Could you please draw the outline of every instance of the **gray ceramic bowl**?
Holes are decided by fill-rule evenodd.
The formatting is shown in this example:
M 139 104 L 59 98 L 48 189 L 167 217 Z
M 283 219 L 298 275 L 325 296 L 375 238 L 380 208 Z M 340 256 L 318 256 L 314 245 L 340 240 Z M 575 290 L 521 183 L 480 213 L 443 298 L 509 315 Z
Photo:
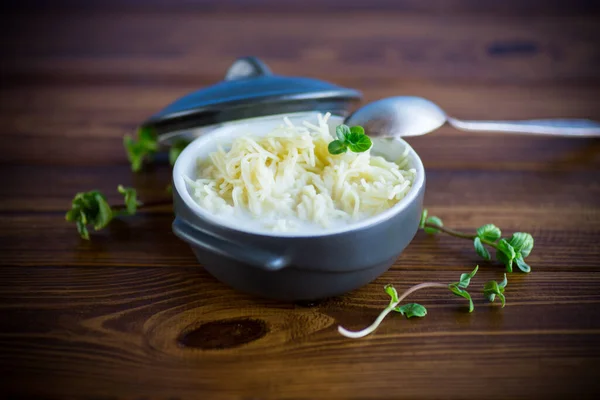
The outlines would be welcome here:
M 387 271 L 415 235 L 419 224 L 425 187 L 425 175 L 422 163 L 415 151 L 409 147 L 410 167 L 415 168 L 417 173 L 413 186 L 405 198 L 393 207 L 378 215 L 340 229 L 325 231 L 321 233 L 275 233 L 263 231 L 252 231 L 240 225 L 236 226 L 235 220 L 223 219 L 211 214 L 196 203 L 183 178 L 184 174 L 194 179 L 196 175 L 196 161 L 214 151 L 218 143 L 230 143 L 234 137 L 250 133 L 267 132 L 281 123 L 282 116 L 273 116 L 243 121 L 218 128 L 193 141 L 180 155 L 173 169 L 175 220 L 173 224 L 174 233 L 189 244 L 203 267 L 219 280 L 239 290 L 261 296 L 282 300 L 315 300 L 342 294 L 365 285 Z M 373 150 L 388 159 L 395 160 L 400 156 L 408 144 L 401 140 L 375 140 Z M 316 113 L 289 115 L 291 121 L 316 120 Z M 333 116 L 329 122 L 332 127 L 342 122 L 342 118 Z

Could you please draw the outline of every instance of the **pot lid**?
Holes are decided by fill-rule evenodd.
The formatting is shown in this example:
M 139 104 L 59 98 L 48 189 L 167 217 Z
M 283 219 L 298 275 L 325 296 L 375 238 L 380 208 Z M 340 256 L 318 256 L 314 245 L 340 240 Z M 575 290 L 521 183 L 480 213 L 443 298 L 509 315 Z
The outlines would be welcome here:
M 145 121 L 142 126 L 152 128 L 158 134 L 189 129 L 249 118 L 278 114 L 310 111 L 329 112 L 343 116 L 347 115 L 353 102 L 361 99 L 361 93 L 357 90 L 341 87 L 328 82 L 310 78 L 275 75 L 262 61 L 255 57 L 244 57 L 236 60 L 227 72 L 224 81 L 188 94 L 178 99 Z

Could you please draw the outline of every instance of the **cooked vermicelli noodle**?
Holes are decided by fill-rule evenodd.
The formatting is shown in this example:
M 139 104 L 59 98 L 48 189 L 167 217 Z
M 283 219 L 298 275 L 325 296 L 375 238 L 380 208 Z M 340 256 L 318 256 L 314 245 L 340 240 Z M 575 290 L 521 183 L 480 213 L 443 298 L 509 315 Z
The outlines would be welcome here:
M 408 147 L 398 163 L 390 162 L 379 156 L 372 155 L 370 150 L 363 153 L 348 152 L 340 155 L 331 155 L 328 150 L 328 145 L 333 139 L 327 121 L 330 115 L 318 116 L 318 125 L 304 121 L 301 126 L 295 125 L 286 117 L 282 125 L 261 137 L 241 136 L 234 139 L 228 150 L 219 146 L 217 151 L 210 154 L 208 159 L 199 160 L 197 179 L 184 178 L 193 189 L 193 196 L 202 207 L 215 215 L 253 218 L 257 226 L 276 231 L 295 231 L 310 225 L 325 228 L 351 223 L 372 216 L 390 208 L 404 197 L 410 190 L 416 171 L 408 168 Z

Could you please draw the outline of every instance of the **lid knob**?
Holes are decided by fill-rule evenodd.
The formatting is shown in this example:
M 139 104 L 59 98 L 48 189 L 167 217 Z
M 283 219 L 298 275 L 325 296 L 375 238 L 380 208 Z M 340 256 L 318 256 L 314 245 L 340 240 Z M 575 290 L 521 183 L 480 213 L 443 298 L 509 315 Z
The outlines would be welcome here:
M 273 74 L 272 73 L 268 66 L 257 57 L 250 56 L 238 58 L 228 70 L 225 76 L 225 80 L 228 81 Z

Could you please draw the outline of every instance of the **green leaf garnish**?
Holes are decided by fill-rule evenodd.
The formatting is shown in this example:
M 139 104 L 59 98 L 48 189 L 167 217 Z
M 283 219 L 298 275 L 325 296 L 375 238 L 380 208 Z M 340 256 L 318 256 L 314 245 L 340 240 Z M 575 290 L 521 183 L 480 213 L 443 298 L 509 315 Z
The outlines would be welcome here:
M 390 304 L 399 302 L 398 301 L 398 295 L 396 289 L 390 284 L 389 284 L 384 287 L 385 292 L 390 296 Z
M 136 191 L 131 188 L 126 188 L 119 185 L 118 190 L 124 197 L 125 205 L 124 209 L 112 209 L 108 203 L 105 196 L 97 190 L 93 190 L 88 192 L 77 193 L 72 202 L 71 209 L 65 214 L 65 219 L 70 222 L 74 222 L 81 237 L 86 240 L 89 240 L 89 232 L 87 226 L 90 225 L 97 231 L 106 227 L 114 217 L 122 215 L 131 215 L 135 214 L 138 205 Z
M 138 205 L 142 205 L 137 200 L 137 193 L 135 189 L 131 188 L 126 188 L 121 185 L 119 185 L 117 189 L 119 193 L 124 194 L 125 212 L 120 212 L 119 216 L 120 215 L 133 215 L 136 213 Z
M 477 236 L 481 239 L 493 242 L 497 241 L 501 236 L 501 230 L 493 224 L 486 224 L 477 229 Z
M 389 284 L 384 287 L 385 291 L 390 297 L 390 302 L 371 325 L 364 329 L 359 331 L 350 331 L 340 326 L 338 328 L 338 332 L 344 336 L 351 338 L 361 338 L 375 331 L 389 313 L 393 311 L 400 313 L 408 318 L 415 317 L 423 317 L 428 313 L 425 307 L 416 303 L 411 303 L 400 306 L 399 304 L 410 294 L 416 291 L 427 288 L 437 288 L 450 289 L 456 295 L 465 298 L 469 300 L 469 312 L 473 312 L 474 306 L 470 294 L 464 289 L 469 286 L 471 280 L 479 270 L 477 265 L 474 270 L 469 273 L 465 273 L 461 274 L 459 282 L 447 284 L 432 282 L 427 282 L 416 285 L 406 290 L 403 294 L 399 296 L 395 288 Z
M 350 134 L 351 130 L 350 129 L 347 125 L 341 124 L 336 127 L 336 133 L 337 139 L 341 141 L 341 142 L 345 142 L 346 138 L 346 136 Z
M 363 127 L 361 126 L 354 126 L 350 128 L 350 133 L 346 135 L 347 140 L 352 143 L 353 143 L 355 138 L 360 138 L 360 137 L 365 135 L 365 131 Z
M 169 161 L 172 166 L 174 165 L 177 159 L 181 153 L 190 142 L 186 140 L 182 139 L 179 139 L 172 144 L 169 150 Z
M 495 281 L 490 281 L 485 284 L 483 292 L 485 297 L 491 302 L 494 302 L 496 295 L 501 301 L 503 309 L 505 305 L 505 300 L 504 291 L 507 284 L 507 278 L 505 272 L 503 281 L 500 284 Z
M 534 240 L 531 234 L 522 232 L 515 232 L 512 236 L 508 242 L 512 247 L 517 254 L 521 254 L 523 258 L 526 258 L 530 253 L 533 248 L 534 244 Z
M 456 295 L 465 298 L 469 300 L 469 312 L 473 312 L 474 306 L 470 294 L 465 290 L 469 285 L 471 280 L 476 274 L 478 270 L 478 266 L 476 266 L 472 272 L 468 273 L 463 273 L 460 277 L 459 282 L 452 283 L 448 285 L 449 289 Z
M 465 273 L 461 274 L 459 282 L 456 283 L 459 287 L 463 288 L 467 288 L 470 284 L 470 280 L 475 276 L 478 270 L 478 266 L 476 266 L 473 271 L 469 273 Z
M 469 313 L 471 313 L 474 309 L 474 305 L 471 297 L 469 293 L 456 284 L 451 284 L 448 286 L 451 292 L 460 297 L 466 298 L 469 302 Z
M 512 272 L 512 266 L 515 259 L 516 255 L 514 248 L 510 245 L 506 239 L 501 239 L 498 243 L 496 250 L 496 256 L 498 260 L 502 262 L 505 266 L 507 272 Z
M 482 240 L 478 237 L 477 236 L 474 240 L 474 246 L 477 253 L 480 256 L 486 260 L 491 260 L 491 256 L 489 252 L 484 246 L 481 241 Z
M 65 219 L 70 222 L 75 222 L 79 233 L 82 238 L 89 240 L 89 232 L 86 226 L 92 225 L 95 230 L 103 229 L 109 223 L 112 218 L 112 213 L 105 197 L 98 191 L 94 190 L 83 193 L 77 193 L 72 201 L 71 209 L 65 214 Z
M 525 262 L 522 255 L 520 254 L 519 253 L 515 259 L 515 263 L 516 263 L 518 268 L 523 272 L 528 273 L 531 271 L 531 267 Z
M 328 146 L 328 149 L 329 153 L 335 155 L 344 153 L 347 151 L 347 147 L 342 141 L 338 140 L 333 140 L 335 141 L 330 142 Z
M 349 149 L 353 152 L 357 153 L 364 152 L 370 149 L 372 145 L 371 139 L 365 134 L 364 129 L 360 126 L 349 127 L 343 124 L 336 127 L 336 135 L 337 139 L 329 143 L 328 150 L 331 154 L 335 155 L 345 153 Z
M 145 127 L 140 127 L 137 132 L 137 140 L 129 135 L 125 135 L 123 141 L 126 152 L 131 165 L 131 169 L 135 172 L 140 171 L 144 162 L 150 159 L 158 150 L 158 141 L 156 133 L 151 128 Z
M 435 234 L 439 232 L 440 230 L 435 227 L 440 227 L 444 226 L 442 221 L 439 217 L 435 216 L 431 216 L 426 218 L 424 226 L 424 231 L 429 234 Z
M 486 260 L 491 260 L 491 256 L 489 250 L 484 246 L 488 246 L 496 250 L 496 259 L 505 265 L 506 272 L 512 272 L 514 262 L 520 270 L 527 273 L 531 270 L 530 266 L 525 262 L 525 258 L 529 255 L 533 248 L 534 240 L 531 234 L 522 232 L 517 232 L 513 234 L 509 240 L 501 238 L 501 230 L 493 224 L 487 224 L 478 228 L 476 234 L 471 234 L 460 232 L 444 227 L 441 220 L 437 217 L 433 216 L 428 216 L 428 212 L 424 208 L 420 222 L 420 227 L 427 233 L 432 234 L 440 232 L 456 237 L 473 241 L 475 250 L 477 254 Z
M 393 310 L 400 313 L 408 318 L 417 317 L 424 317 L 427 313 L 427 309 L 423 306 L 417 303 L 408 303 L 401 306 L 395 307 Z
M 348 148 L 353 152 L 357 153 L 364 152 L 370 149 L 372 145 L 371 139 L 367 136 L 363 134 L 359 136 L 353 133 L 347 138 L 348 144 Z
M 428 210 L 427 209 L 423 209 L 421 216 L 420 222 L 419 224 L 419 228 L 422 229 L 424 228 L 427 218 L 428 214 Z
M 499 287 L 504 288 L 507 286 L 507 278 L 506 273 L 504 273 L 503 282 L 502 280 L 499 284 L 498 283 Z

